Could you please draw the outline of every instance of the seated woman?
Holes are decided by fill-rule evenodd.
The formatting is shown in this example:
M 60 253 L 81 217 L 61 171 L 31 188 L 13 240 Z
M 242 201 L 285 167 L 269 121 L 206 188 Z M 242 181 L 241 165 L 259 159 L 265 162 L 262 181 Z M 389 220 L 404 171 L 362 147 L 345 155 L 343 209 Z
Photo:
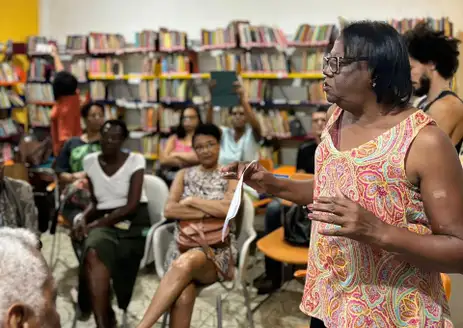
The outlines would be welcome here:
M 199 111 L 196 107 L 190 107 L 183 110 L 180 117 L 180 123 L 173 135 L 169 137 L 160 155 L 160 171 L 158 175 L 170 186 L 180 168 L 192 166 L 198 164 L 198 159 L 192 148 L 192 137 L 197 126 L 202 123 Z
M 196 285 L 212 284 L 218 280 L 230 279 L 234 271 L 231 265 L 236 254 L 235 239 L 233 233 L 234 227 L 231 226 L 230 243 L 221 247 L 210 246 L 213 251 L 213 258 L 206 254 L 203 248 L 195 247 L 181 253 L 176 241 L 180 233 L 180 222 L 200 220 L 207 218 L 225 219 L 236 185 L 236 181 L 227 181 L 222 178 L 218 168 L 218 162 L 221 132 L 214 124 L 205 124 L 198 127 L 192 139 L 194 149 L 199 160 L 200 165 L 180 170 L 177 175 L 172 185 L 169 198 L 165 210 L 165 216 L 169 219 L 178 220 L 175 231 L 176 238 L 170 245 L 167 256 L 166 266 L 170 267 L 160 284 L 138 328 L 145 328 L 152 327 L 163 313 L 170 310 L 170 327 L 189 327 L 196 295 Z
M 93 102 L 83 105 L 81 111 L 81 115 L 85 123 L 86 131 L 81 137 L 73 137 L 66 142 L 56 159 L 55 170 L 59 176 L 60 182 L 65 188 L 62 194 L 63 198 L 66 200 L 62 208 L 62 214 L 69 222 L 73 222 L 74 217 L 85 209 L 90 202 L 90 195 L 88 191 L 86 175 L 83 169 L 83 160 L 88 154 L 100 151 L 100 130 L 104 120 L 104 109 L 103 105 Z
M 142 233 L 150 224 L 146 195 L 144 194 L 143 183 L 145 168 L 145 160 L 142 155 L 123 151 L 122 146 L 128 135 L 128 130 L 124 122 L 117 120 L 109 120 L 104 123 L 101 130 L 101 153 L 94 153 L 89 155 L 84 159 L 83 168 L 89 179 L 89 187 L 91 194 L 92 202 L 83 214 L 83 219 L 77 225 L 73 232 L 75 238 L 84 238 L 83 255 L 81 259 L 79 289 L 79 308 L 84 313 L 88 313 L 91 307 L 98 327 L 115 327 L 116 323 L 115 316 L 110 304 L 110 292 L 111 280 L 120 309 L 126 309 L 130 301 L 140 262 L 144 252 L 145 238 Z

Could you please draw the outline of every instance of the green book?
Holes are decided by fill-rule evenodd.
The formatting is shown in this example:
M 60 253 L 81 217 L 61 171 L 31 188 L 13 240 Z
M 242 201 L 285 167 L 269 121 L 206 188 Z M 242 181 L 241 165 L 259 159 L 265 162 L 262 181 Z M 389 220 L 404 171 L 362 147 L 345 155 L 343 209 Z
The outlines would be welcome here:
M 211 75 L 211 79 L 214 84 L 211 91 L 211 100 L 212 106 L 227 107 L 234 107 L 239 105 L 239 99 L 236 93 L 234 83 L 238 81 L 237 75 L 235 71 L 214 71 L 210 73 Z

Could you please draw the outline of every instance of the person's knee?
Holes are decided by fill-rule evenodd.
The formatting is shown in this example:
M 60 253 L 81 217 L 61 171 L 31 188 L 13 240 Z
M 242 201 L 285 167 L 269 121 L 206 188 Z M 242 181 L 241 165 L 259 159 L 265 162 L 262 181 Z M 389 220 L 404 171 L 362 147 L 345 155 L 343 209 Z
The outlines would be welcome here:
M 177 299 L 174 305 L 176 307 L 181 307 L 181 308 L 193 306 L 195 302 L 196 296 L 196 289 L 194 285 L 195 284 L 190 284 L 185 288 Z
M 180 255 L 177 259 L 172 262 L 171 270 L 190 275 L 192 275 L 195 270 L 205 264 L 207 259 L 205 255 L 201 251 L 190 250 Z
M 265 222 L 265 229 L 267 233 L 269 233 L 281 226 L 281 215 L 282 207 L 281 203 L 277 200 L 274 200 L 270 203 L 269 203 L 266 209 Z
M 96 250 L 94 249 L 89 249 L 86 253 L 85 258 L 85 262 L 86 266 L 91 268 L 92 267 L 96 266 L 102 263 L 100 259 Z

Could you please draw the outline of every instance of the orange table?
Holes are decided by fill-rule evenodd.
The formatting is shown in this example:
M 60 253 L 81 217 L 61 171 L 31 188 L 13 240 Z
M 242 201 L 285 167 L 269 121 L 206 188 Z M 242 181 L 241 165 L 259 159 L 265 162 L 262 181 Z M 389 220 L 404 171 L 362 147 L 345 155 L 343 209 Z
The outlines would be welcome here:
M 257 241 L 257 246 L 262 253 L 271 258 L 277 261 L 285 263 L 299 265 L 303 265 L 307 263 L 308 255 L 308 247 L 304 247 L 294 246 L 284 241 L 284 233 L 283 226 Z

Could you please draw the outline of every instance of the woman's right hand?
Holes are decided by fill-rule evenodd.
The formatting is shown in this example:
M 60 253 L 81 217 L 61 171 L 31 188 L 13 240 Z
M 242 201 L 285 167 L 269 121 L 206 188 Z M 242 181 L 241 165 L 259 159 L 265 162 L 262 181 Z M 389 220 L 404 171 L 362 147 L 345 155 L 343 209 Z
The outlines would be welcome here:
M 267 192 L 263 183 L 264 176 L 269 172 L 257 161 L 252 163 L 246 162 L 236 162 L 223 167 L 220 171 L 221 171 L 223 177 L 227 179 L 234 179 L 239 180 L 244 172 L 243 181 L 245 183 L 260 193 Z

